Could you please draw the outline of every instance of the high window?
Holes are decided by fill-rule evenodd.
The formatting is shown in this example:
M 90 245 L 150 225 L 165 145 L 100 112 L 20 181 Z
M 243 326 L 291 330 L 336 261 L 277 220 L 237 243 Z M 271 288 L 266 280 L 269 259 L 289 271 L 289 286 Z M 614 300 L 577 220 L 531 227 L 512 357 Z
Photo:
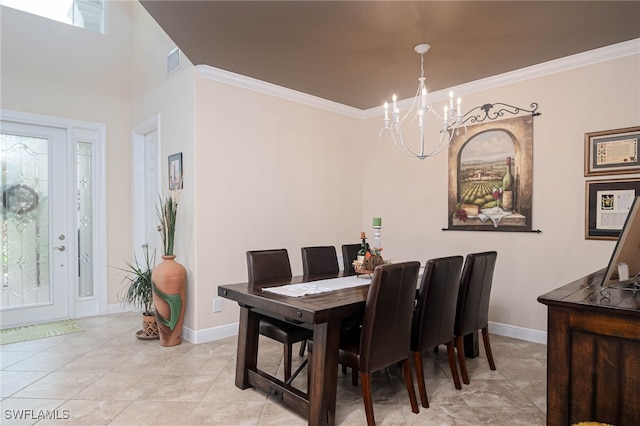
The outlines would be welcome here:
M 0 0 L 0 5 L 9 7 L 57 21 L 83 28 L 101 33 L 105 33 L 105 14 L 106 0 Z

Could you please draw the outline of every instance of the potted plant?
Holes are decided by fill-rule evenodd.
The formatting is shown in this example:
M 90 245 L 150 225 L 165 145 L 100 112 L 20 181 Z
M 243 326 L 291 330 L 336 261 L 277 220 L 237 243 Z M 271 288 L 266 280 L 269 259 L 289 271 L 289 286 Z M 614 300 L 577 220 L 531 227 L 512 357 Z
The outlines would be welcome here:
M 135 255 L 133 262 L 126 262 L 126 268 L 121 270 L 127 273 L 122 282 L 122 291 L 120 298 L 123 304 L 128 304 L 141 310 L 143 318 L 143 329 L 137 332 L 136 336 L 141 339 L 159 339 L 157 322 L 153 311 L 152 272 L 155 265 L 155 252 L 150 254 L 148 248 L 144 248 L 144 260 L 141 264 Z

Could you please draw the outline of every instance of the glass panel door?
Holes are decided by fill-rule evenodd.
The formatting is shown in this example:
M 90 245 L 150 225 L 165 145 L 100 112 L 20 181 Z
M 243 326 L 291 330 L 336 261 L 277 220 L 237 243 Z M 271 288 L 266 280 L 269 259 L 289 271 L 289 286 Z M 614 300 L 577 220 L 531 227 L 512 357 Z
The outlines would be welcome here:
M 68 257 L 70 242 L 67 238 L 65 172 L 66 130 L 13 123 L 3 121 L 0 133 L 0 188 L 2 192 L 1 222 L 2 286 L 0 305 L 2 328 L 63 318 L 68 317 L 68 295 L 66 286 L 68 266 Z

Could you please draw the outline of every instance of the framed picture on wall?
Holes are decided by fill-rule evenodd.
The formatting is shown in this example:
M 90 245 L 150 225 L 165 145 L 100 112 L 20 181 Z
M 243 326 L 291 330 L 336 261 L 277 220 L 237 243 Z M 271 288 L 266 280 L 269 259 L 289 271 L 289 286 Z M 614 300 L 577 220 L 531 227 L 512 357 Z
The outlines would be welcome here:
M 178 153 L 172 155 L 168 157 L 169 190 L 174 190 L 183 189 L 183 170 L 182 153 Z
M 640 126 L 634 127 L 588 133 L 585 134 L 585 176 L 604 175 L 636 173 L 640 172 L 640 162 L 638 158 L 638 151 L 640 139 Z
M 640 195 L 640 179 L 629 179 L 627 180 L 606 180 L 586 181 L 586 188 L 585 239 L 616 240 L 619 236 L 634 200 L 636 196 Z
M 452 137 L 449 149 L 448 230 L 485 231 L 532 232 L 533 134 L 533 115 L 526 115 L 468 126 L 465 131 L 457 132 Z

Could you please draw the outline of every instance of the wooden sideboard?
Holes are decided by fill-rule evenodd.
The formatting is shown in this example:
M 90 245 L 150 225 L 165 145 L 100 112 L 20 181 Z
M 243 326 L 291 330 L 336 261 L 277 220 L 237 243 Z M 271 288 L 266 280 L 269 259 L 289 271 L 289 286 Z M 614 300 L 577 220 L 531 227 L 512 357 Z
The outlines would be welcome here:
M 538 301 L 548 306 L 547 389 L 547 424 L 564 426 L 583 421 L 601 422 L 618 426 L 640 425 L 640 294 L 635 295 L 630 291 L 609 289 L 610 298 L 603 297 L 600 292 L 605 268 L 538 297 Z

